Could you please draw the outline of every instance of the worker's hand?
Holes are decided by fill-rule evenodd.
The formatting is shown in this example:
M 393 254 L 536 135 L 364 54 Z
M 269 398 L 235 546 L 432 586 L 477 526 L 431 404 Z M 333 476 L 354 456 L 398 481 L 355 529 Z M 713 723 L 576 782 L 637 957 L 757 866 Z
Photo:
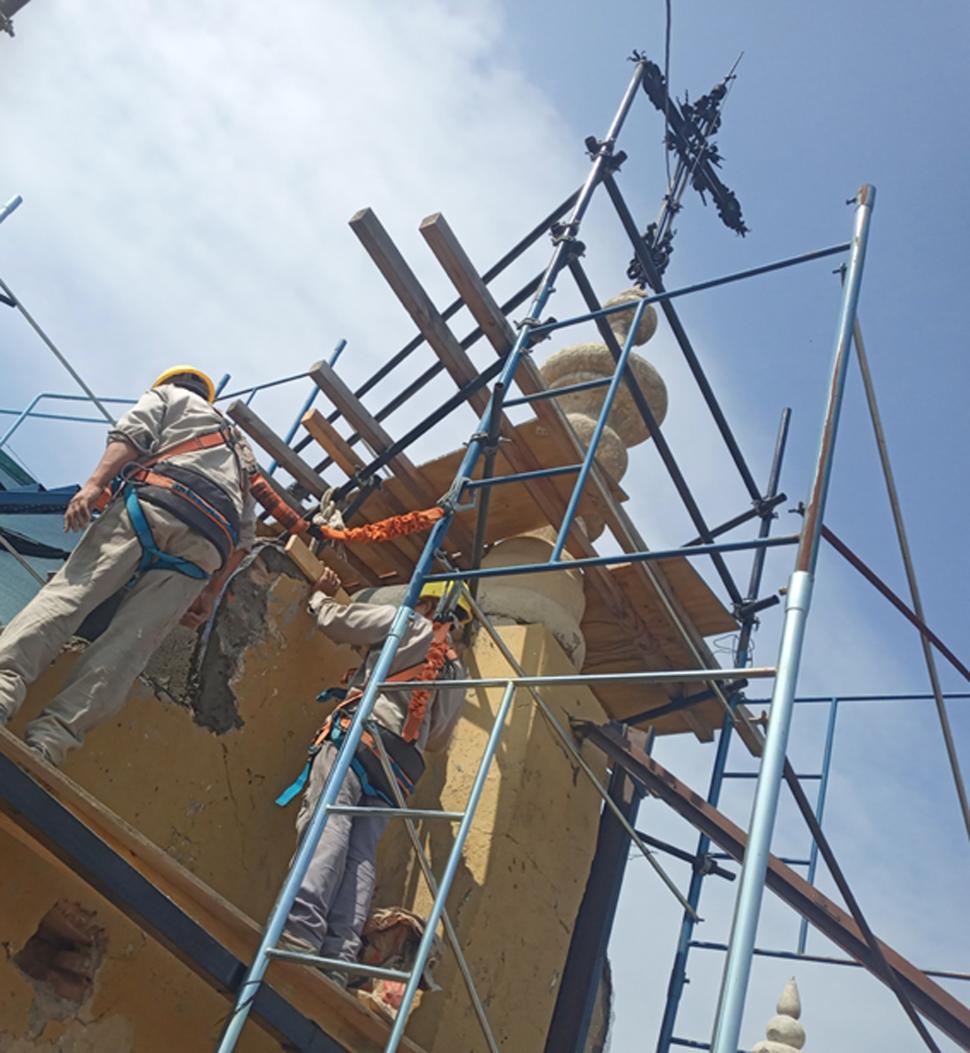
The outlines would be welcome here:
M 90 521 L 93 508 L 101 492 L 100 488 L 88 481 L 80 489 L 71 499 L 65 512 L 64 521 L 64 532 L 82 531 Z
M 207 623 L 214 609 L 214 597 L 206 591 L 202 591 L 192 603 L 180 620 L 180 625 L 188 629 L 197 630 Z
M 321 591 L 331 597 L 335 596 L 342 586 L 342 582 L 338 574 L 329 567 L 325 567 L 316 581 L 313 586 L 313 591 Z

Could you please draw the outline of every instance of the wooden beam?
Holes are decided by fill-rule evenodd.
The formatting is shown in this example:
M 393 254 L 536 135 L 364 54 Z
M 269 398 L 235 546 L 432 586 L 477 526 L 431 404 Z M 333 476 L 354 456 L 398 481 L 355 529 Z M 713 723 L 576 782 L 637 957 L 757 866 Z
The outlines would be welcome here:
M 328 363 L 321 361 L 311 367 L 309 374 L 332 403 L 376 454 L 383 453 L 394 444 L 392 437 L 370 413 Z M 419 500 L 429 505 L 436 501 L 437 496 L 431 494 L 420 472 L 403 451 L 390 460 L 389 467 L 412 487 Z
M 644 752 L 644 732 L 612 725 L 601 727 L 585 721 L 574 725 L 579 734 L 603 750 L 607 755 L 738 862 L 743 860 L 747 843 L 747 834 L 706 801 L 701 795 L 684 784 Z M 852 917 L 773 855 L 769 855 L 765 885 L 827 937 L 884 983 L 877 956 L 869 946 Z M 915 1008 L 954 1041 L 959 1048 L 970 1049 L 970 1010 L 892 948 L 880 940 L 879 946 L 883 956 Z
M 241 401 L 236 400 L 228 408 L 226 413 L 241 429 L 293 476 L 296 481 L 315 497 L 321 497 L 328 488 L 326 481 L 310 468 L 259 416 Z
M 325 417 L 316 409 L 309 411 L 302 419 L 302 423 L 307 432 L 328 454 L 339 468 L 350 478 L 365 466 L 363 459 Z M 387 551 L 389 560 L 408 578 L 421 551 L 421 546 L 409 537 L 405 536 L 383 544 L 381 551 Z M 373 512 L 372 516 L 358 513 L 364 521 L 387 518 L 410 510 L 398 501 L 391 493 L 378 488 L 367 498 L 367 504 Z M 407 563 L 403 564 L 391 552 L 391 548 L 398 549 Z
M 420 225 L 419 230 L 486 337 L 495 349 L 504 354 L 515 342 L 515 332 L 441 213 L 435 213 L 425 218 Z
M 486 285 L 442 216 L 434 215 L 422 222 L 422 233 L 478 323 L 498 354 L 507 354 L 516 339 L 514 331 Z M 717 666 L 716 659 L 684 611 L 660 568 L 637 562 L 635 572 L 643 585 L 657 593 L 668 612 L 666 616 L 678 632 L 682 629 L 701 666 Z M 626 551 L 646 551 L 646 545 L 626 513 L 612 497 L 608 479 L 595 463 L 588 484 L 604 508 L 604 518 Z M 532 403 L 532 408 L 540 422 L 577 460 L 582 460 L 585 450 L 563 411 L 553 398 Z M 524 394 L 534 394 L 548 388 L 531 357 L 525 356 L 516 371 L 515 382 Z M 749 748 L 753 745 L 748 736 L 743 736 Z
M 350 220 L 350 226 L 429 345 L 435 352 L 456 384 L 461 387 L 475 379 L 479 372 L 435 306 L 374 212 L 368 207 L 357 212 Z M 469 401 L 479 414 L 484 413 L 488 400 L 488 392 L 482 389 L 469 396 Z

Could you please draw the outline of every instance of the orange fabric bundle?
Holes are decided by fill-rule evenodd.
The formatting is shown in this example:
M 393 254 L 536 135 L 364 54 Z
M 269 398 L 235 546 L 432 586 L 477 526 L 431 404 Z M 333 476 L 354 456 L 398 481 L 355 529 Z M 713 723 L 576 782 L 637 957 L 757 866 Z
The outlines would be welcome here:
M 432 525 L 444 516 L 444 509 L 437 506 L 429 509 L 413 511 L 375 522 L 341 530 L 322 526 L 318 528 L 323 536 L 334 540 L 349 541 L 384 541 L 429 529 Z

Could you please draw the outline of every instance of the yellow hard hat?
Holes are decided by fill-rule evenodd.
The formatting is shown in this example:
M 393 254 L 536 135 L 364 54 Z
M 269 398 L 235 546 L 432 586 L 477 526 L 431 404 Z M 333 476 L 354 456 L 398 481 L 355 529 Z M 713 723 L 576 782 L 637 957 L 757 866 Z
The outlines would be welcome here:
M 197 367 L 183 364 L 174 366 L 167 369 L 153 382 L 152 389 L 156 388 L 182 375 L 189 375 L 199 378 L 206 387 L 206 399 L 210 404 L 214 402 L 216 394 L 215 384 L 208 375 Z
M 429 599 L 440 600 L 445 593 L 455 587 L 455 583 L 435 581 L 425 583 L 422 588 L 419 599 Z M 459 596 L 453 612 L 458 616 L 459 621 L 466 622 L 471 621 L 472 613 L 463 592 Z

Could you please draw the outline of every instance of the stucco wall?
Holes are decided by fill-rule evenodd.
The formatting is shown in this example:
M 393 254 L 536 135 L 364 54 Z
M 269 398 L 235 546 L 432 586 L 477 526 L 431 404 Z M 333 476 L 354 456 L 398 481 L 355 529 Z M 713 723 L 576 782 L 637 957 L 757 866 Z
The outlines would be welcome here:
M 302 766 L 307 740 L 324 715 L 314 696 L 355 662 L 351 651 L 328 643 L 305 612 L 306 584 L 274 554 L 236 581 L 202 660 L 193 636 L 179 629 L 168 641 L 118 717 L 99 728 L 65 764 L 64 772 L 256 921 L 264 920 L 292 853 L 295 807 L 277 809 L 272 800 Z M 502 743 L 451 900 L 453 916 L 503 1049 L 539 1053 L 594 845 L 600 802 L 521 692 Z M 4 889 L 16 888 L 17 910 L 1 910 L 6 959 L 0 966 L 0 1050 L 87 1053 L 86 1037 L 119 1013 L 130 1025 L 90 1049 L 154 1053 L 155 1045 L 129 1041 L 130 1035 L 168 1036 L 157 1048 L 207 1051 L 226 1004 L 190 972 L 71 876 L 4 839 L 0 844 L 0 874 Z M 94 998 L 71 1039 L 44 1045 L 63 1025 L 48 1024 L 28 1045 L 8 1045 L 31 1033 L 31 986 L 9 961 L 54 902 L 67 895 L 106 912 L 109 949 Z M 448 754 L 433 758 L 414 804 L 462 809 L 500 693 L 497 689 L 472 694 Z M 408 1032 L 434 1051 L 475 1051 L 483 1047 L 460 980 L 447 956 L 437 975 L 447 992 L 426 998 Z M 381 880 L 375 904 L 428 907 L 401 829 L 391 828 L 381 849 Z M 567 673 L 575 669 L 542 626 L 503 627 L 504 638 L 529 671 Z M 68 652 L 38 681 L 12 730 L 16 732 L 55 694 L 74 658 Z M 602 719 L 599 703 L 583 688 L 564 688 L 547 694 L 555 713 Z M 505 662 L 483 633 L 469 664 L 482 675 L 507 674 Z M 454 828 L 448 823 L 423 827 L 436 872 L 440 874 Z M 266 1048 L 259 1028 L 253 1027 L 252 1050 Z M 182 1021 L 193 1021 L 194 1045 L 182 1035 Z M 179 1027 L 177 1044 L 163 1021 Z M 600 772 L 603 759 L 584 750 Z
M 500 1047 L 518 1053 L 542 1053 L 571 932 L 589 872 L 599 818 L 600 798 L 550 731 L 527 691 L 520 690 L 486 785 L 449 902 L 452 918 Z M 498 688 L 472 692 L 448 753 L 434 756 L 412 802 L 415 806 L 463 811 L 503 691 Z M 487 1050 L 453 958 L 447 953 L 435 976 L 445 991 L 427 996 L 413 1018 L 409 1034 L 432 1053 Z M 378 902 L 412 904 L 418 913 L 426 913 L 431 902 L 416 864 L 411 860 L 404 829 L 390 829 L 380 849 Z M 541 626 L 511 626 L 501 628 L 503 638 L 528 673 L 570 674 L 576 671 L 552 636 Z M 595 697 L 582 686 L 543 690 L 543 696 L 560 723 L 568 727 L 567 716 L 603 721 L 604 715 Z M 418 827 L 436 875 L 441 876 L 452 840 L 453 825 L 430 819 Z M 469 662 L 474 676 L 499 676 L 511 673 L 503 657 L 483 633 Z M 602 779 L 605 767 L 602 756 L 585 746 L 582 755 Z

